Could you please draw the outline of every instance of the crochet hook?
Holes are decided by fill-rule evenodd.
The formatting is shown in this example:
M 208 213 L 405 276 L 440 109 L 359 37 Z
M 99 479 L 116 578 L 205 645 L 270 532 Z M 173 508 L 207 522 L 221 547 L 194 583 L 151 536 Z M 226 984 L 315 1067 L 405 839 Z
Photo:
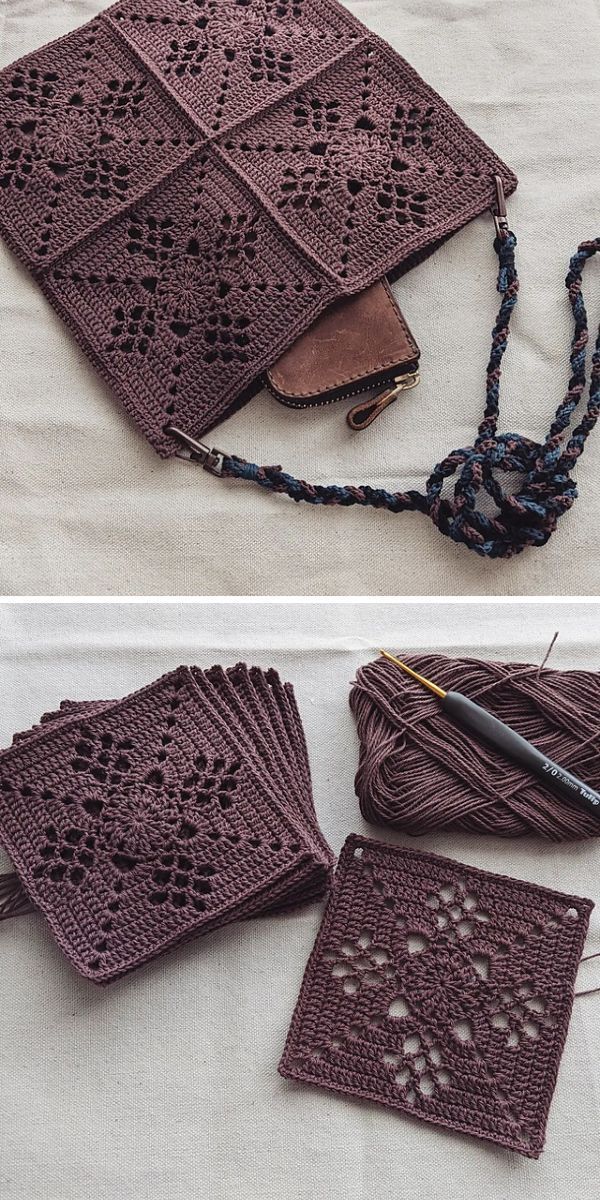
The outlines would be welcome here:
M 387 659 L 424 687 L 436 695 L 444 712 L 454 721 L 485 740 L 522 767 L 544 780 L 553 791 L 563 799 L 576 803 L 600 818 L 600 795 L 576 777 L 548 758 L 532 744 L 485 709 L 459 692 L 445 690 L 415 671 L 406 664 L 385 650 L 380 650 L 381 655 Z

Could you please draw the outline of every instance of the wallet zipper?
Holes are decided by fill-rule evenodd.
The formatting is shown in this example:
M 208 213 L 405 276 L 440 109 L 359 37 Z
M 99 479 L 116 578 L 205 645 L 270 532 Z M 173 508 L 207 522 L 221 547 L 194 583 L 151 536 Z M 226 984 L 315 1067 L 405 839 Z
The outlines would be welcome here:
M 420 381 L 417 359 L 409 365 L 409 370 L 399 375 L 392 374 L 381 376 L 376 374 L 362 379 L 359 385 L 318 398 L 306 401 L 295 401 L 283 395 L 265 378 L 266 386 L 276 400 L 286 407 L 299 410 L 323 407 L 364 394 L 373 387 L 392 388 L 389 396 L 385 397 L 385 392 L 379 396 L 374 396 L 371 401 L 364 402 L 376 405 L 379 400 L 378 410 L 372 420 L 382 411 L 403 391 L 415 387 Z M 347 419 L 352 428 L 359 429 L 358 425 L 354 426 L 351 419 L 354 409 L 347 414 Z
M 275 386 L 270 383 L 265 374 L 265 385 L 277 401 L 289 408 L 302 409 L 322 407 L 359 395 L 373 387 L 383 387 L 400 384 L 403 379 L 408 379 L 418 373 L 418 359 L 409 364 L 409 368 L 404 374 L 398 375 L 390 374 L 382 376 L 376 373 L 371 376 L 361 379 L 360 384 L 344 390 L 338 391 L 334 389 L 333 394 L 306 401 L 296 401 L 279 392 Z M 409 387 L 415 386 L 414 383 L 409 383 Z

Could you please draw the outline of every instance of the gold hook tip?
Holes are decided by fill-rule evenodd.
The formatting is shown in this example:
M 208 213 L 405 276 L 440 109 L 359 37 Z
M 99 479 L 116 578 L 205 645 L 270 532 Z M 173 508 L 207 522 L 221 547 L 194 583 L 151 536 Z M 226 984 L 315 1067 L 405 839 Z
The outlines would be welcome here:
M 447 693 L 437 685 L 415 671 L 399 659 L 383 649 L 379 649 L 379 653 L 384 657 L 393 663 L 414 679 L 441 699 L 445 698 Z

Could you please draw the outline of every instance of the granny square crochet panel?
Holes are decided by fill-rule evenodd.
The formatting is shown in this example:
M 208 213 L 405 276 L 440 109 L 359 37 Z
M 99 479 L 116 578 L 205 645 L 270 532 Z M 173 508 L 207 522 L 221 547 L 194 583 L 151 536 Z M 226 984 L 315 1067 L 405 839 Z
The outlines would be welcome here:
M 86 25 L 0 72 L 0 231 L 159 454 L 169 456 L 179 449 L 169 426 L 200 436 L 258 388 L 262 373 L 327 305 L 385 275 L 405 270 L 494 201 L 493 174 L 500 174 L 508 194 L 516 178 L 402 58 L 333 0 L 123 0 Z
M 593 902 L 469 867 L 448 859 L 352 836 L 345 843 L 324 919 L 306 971 L 279 1071 L 285 1076 L 379 1102 L 440 1125 L 475 1135 L 536 1158 L 543 1148 L 547 1117 L 571 1013 L 575 978 Z
M 38 726 L 15 736 L 12 746 L 0 754 L 0 840 L 12 860 L 32 905 L 42 911 L 58 944 L 79 972 L 97 983 L 108 983 L 171 947 L 232 920 L 287 908 L 325 893 L 334 858 L 318 826 L 312 800 L 306 749 L 292 690 L 272 672 L 239 665 L 231 671 L 182 667 L 121 701 L 63 704 L 58 712 L 46 714 Z

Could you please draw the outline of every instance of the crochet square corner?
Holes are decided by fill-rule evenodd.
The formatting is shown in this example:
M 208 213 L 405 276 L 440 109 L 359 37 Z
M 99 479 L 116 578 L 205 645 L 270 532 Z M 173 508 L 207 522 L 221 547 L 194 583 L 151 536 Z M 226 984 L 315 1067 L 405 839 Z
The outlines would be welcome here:
M 319 935 L 310 958 L 279 1069 L 284 1076 L 378 1102 L 439 1125 L 492 1141 L 536 1159 L 543 1148 L 547 1118 L 572 1008 L 575 978 L 593 902 L 473 868 L 430 854 L 391 846 L 353 835 L 345 843 Z

